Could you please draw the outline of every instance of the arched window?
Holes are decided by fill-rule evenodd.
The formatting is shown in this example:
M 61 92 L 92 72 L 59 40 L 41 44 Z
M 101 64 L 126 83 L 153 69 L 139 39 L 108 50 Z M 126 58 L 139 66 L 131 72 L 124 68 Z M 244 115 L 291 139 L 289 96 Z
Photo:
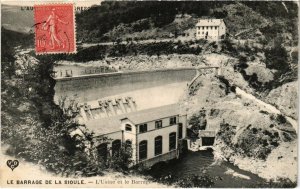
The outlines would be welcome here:
M 114 155 L 119 152 L 119 151 L 121 147 L 121 140 L 114 140 L 112 143 L 112 155 Z
M 157 136 L 155 139 L 155 155 L 159 155 L 162 154 L 162 136 Z
M 169 149 L 170 151 L 176 149 L 176 134 L 177 133 L 173 132 L 169 134 Z
M 142 140 L 139 144 L 139 160 L 142 160 L 147 158 L 147 142 L 145 139 L 143 142 Z
M 107 144 L 108 143 L 104 143 L 100 144 L 97 148 L 98 153 L 101 158 L 105 161 L 107 160 L 108 149 Z
M 126 124 L 125 127 L 125 131 L 132 131 L 132 126 L 128 124 Z

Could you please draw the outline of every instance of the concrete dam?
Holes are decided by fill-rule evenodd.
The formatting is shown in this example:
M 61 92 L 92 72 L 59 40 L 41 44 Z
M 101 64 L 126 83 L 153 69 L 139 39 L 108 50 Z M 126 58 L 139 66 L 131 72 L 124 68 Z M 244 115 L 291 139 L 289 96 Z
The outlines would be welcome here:
M 179 68 L 177 69 L 170 69 L 150 71 L 140 71 L 118 72 L 103 74 L 98 74 L 86 75 L 70 77 L 56 78 L 55 95 L 55 102 L 57 102 L 59 98 L 64 97 L 72 98 L 75 97 L 80 102 L 84 102 L 91 101 L 99 99 L 106 97 L 120 94 L 144 89 L 171 84 L 178 83 L 188 83 L 195 77 L 196 73 L 196 68 Z M 159 96 L 168 93 L 168 88 L 164 88 L 164 90 L 157 91 L 155 95 Z M 169 94 L 170 96 L 173 94 Z

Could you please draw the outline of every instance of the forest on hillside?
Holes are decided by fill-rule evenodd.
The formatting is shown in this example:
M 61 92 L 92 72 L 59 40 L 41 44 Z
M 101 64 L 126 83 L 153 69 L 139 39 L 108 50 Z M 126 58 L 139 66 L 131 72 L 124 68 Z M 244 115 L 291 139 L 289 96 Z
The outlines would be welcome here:
M 184 2 L 172 2 L 164 1 L 162 2 L 154 1 L 136 2 L 120 1 L 104 1 L 101 5 L 93 7 L 77 15 L 76 19 L 77 23 L 78 37 L 79 41 L 91 41 L 108 40 L 107 38 L 103 38 L 103 35 L 111 30 L 115 27 L 121 24 L 128 24 L 133 27 L 134 31 L 146 30 L 152 28 L 160 28 L 173 22 L 177 14 L 187 14 L 192 15 L 197 18 L 202 17 L 227 18 L 228 12 L 224 7 L 235 4 L 241 4 L 241 6 L 245 6 L 250 8 L 258 14 L 268 19 L 273 20 L 277 19 L 285 22 L 284 25 L 289 32 L 293 32 L 296 26 L 292 23 L 297 17 L 298 8 L 294 2 L 271 2 L 253 2 L 215 1 L 202 1 L 198 2 L 194 1 Z M 246 16 L 242 11 L 234 13 L 240 16 Z M 274 26 L 276 30 L 272 31 L 275 33 L 281 28 Z M 138 24 L 134 23 L 139 20 L 143 20 Z M 268 30 L 272 32 L 270 27 L 265 29 Z M 248 17 L 252 17 L 255 15 L 246 15 Z M 277 25 L 281 26 L 282 22 Z

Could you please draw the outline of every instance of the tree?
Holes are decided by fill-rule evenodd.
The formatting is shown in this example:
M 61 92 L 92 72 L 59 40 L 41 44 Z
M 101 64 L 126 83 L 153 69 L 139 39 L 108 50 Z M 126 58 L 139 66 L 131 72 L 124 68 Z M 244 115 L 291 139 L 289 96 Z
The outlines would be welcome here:
M 285 72 L 289 70 L 290 68 L 288 62 L 288 55 L 286 49 L 280 44 L 282 43 L 275 42 L 274 46 L 270 49 L 267 49 L 265 53 L 266 57 L 266 64 L 268 68 L 273 69 L 279 70 L 281 72 Z
M 126 171 L 128 170 L 130 165 L 133 163 L 132 156 L 132 147 L 127 145 L 128 144 L 124 143 L 121 146 L 121 147 L 118 152 L 114 154 L 108 159 L 109 163 L 109 168 L 113 169 L 117 171 L 122 171 L 120 172 Z

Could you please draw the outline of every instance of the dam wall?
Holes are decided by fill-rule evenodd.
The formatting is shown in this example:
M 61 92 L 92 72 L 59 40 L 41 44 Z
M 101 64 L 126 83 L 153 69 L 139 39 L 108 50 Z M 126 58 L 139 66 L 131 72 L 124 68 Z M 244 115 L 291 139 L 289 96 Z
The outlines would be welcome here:
M 71 97 L 76 96 L 81 101 L 87 101 L 99 99 L 104 97 L 141 89 L 159 86 L 173 83 L 184 82 L 189 82 L 195 77 L 196 73 L 196 68 L 178 68 L 176 69 L 169 69 L 150 71 L 146 71 L 118 72 L 102 74 L 97 74 L 78 76 L 73 77 L 55 78 L 56 82 L 55 91 L 55 101 L 59 98 L 64 96 Z

